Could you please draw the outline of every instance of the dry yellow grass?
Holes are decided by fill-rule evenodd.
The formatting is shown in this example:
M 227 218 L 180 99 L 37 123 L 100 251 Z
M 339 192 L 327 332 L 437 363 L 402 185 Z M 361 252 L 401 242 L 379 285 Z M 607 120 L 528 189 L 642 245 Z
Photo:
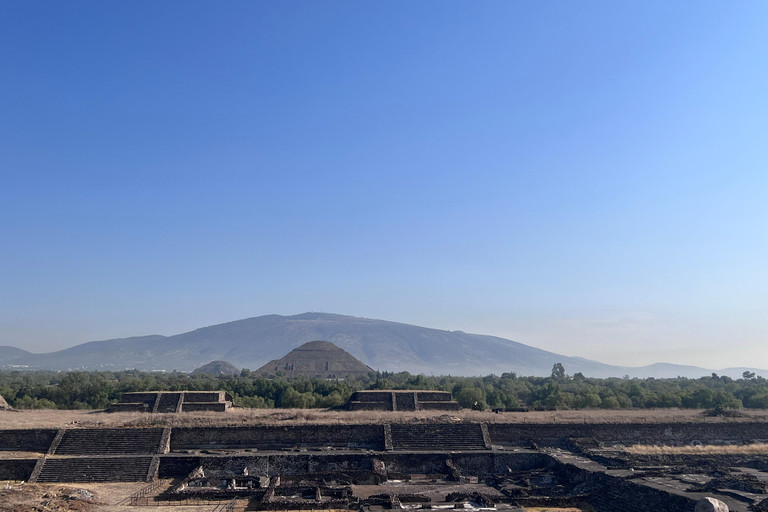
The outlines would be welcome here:
M 636 445 L 625 448 L 628 453 L 639 455 L 656 455 L 679 454 L 708 455 L 745 454 L 751 455 L 754 454 L 768 454 L 768 444 L 762 443 L 744 445 L 713 445 L 691 446 L 670 446 L 648 445 Z
M 316 409 L 243 409 L 237 408 L 225 413 L 203 412 L 175 414 L 120 413 L 106 413 L 102 411 L 72 410 L 26 410 L 19 412 L 0 411 L 0 429 L 97 427 L 200 426 L 222 427 L 227 426 L 309 424 L 375 424 L 417 421 L 465 421 L 495 423 L 595 423 L 714 422 L 768 421 L 768 414 L 764 411 L 744 411 L 744 416 L 739 418 L 704 417 L 701 410 L 660 409 L 656 410 L 616 410 L 544 411 L 517 413 L 495 413 L 466 410 L 448 413 L 437 411 L 404 412 L 332 411 Z

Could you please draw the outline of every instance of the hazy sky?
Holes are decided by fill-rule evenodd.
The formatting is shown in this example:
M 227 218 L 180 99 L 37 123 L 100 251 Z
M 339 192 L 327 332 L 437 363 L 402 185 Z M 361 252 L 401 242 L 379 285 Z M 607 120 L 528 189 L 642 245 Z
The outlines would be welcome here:
M 0 11 L 0 343 L 42 353 L 93 340 L 154 333 L 171 334 L 250 316 L 323 311 L 502 336 L 560 353 L 631 366 L 661 361 L 716 367 L 768 365 L 768 5 L 765 1 L 615 2 L 562 1 L 538 2 L 183 2 L 2 2 Z

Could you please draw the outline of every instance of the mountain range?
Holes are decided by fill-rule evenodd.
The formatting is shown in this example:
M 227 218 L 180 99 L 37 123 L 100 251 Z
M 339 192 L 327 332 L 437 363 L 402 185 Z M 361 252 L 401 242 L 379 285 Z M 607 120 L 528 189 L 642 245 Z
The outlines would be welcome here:
M 484 375 L 514 372 L 522 376 L 548 376 L 555 363 L 562 363 L 569 374 L 580 372 L 589 377 L 618 377 L 661 378 L 681 376 L 695 378 L 716 373 L 738 379 L 747 370 L 768 377 L 768 371 L 750 368 L 711 369 L 662 363 L 639 367 L 614 366 L 583 358 L 560 355 L 499 337 L 427 328 L 388 321 L 322 313 L 306 313 L 292 316 L 266 315 L 205 327 L 186 333 L 170 336 L 155 335 L 90 342 L 52 353 L 36 354 L 14 347 L 0 346 L 0 369 L 103 370 L 190 371 L 214 360 L 227 360 L 242 368 L 257 369 L 272 360 L 279 359 L 291 350 L 309 341 L 320 340 L 332 342 L 375 370 L 443 375 Z

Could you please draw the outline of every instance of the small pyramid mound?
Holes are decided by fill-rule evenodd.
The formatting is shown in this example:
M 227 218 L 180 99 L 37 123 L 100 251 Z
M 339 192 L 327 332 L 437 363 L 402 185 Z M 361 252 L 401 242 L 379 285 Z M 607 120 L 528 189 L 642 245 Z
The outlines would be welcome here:
M 192 375 L 199 374 L 206 374 L 218 376 L 221 375 L 237 375 L 241 372 L 233 365 L 226 361 L 212 361 L 191 372 Z
M 373 370 L 350 354 L 332 343 L 318 340 L 306 343 L 296 348 L 280 359 L 271 361 L 254 372 L 263 375 L 283 375 L 290 378 L 302 376 L 313 378 L 344 378 L 350 375 L 364 375 Z
M 0 395 L 0 410 L 4 410 L 11 409 L 10 407 L 4 398 Z

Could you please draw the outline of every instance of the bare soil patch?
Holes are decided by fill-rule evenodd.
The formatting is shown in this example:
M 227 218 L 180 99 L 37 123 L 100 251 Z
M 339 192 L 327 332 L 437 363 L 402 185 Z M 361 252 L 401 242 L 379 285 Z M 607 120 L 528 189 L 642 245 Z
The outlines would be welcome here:
M 18 459 L 39 458 L 45 454 L 40 452 L 18 451 L 8 451 L 0 450 L 0 460 L 9 459 Z
M 36 512 L 47 511 L 54 512 L 67 511 L 90 512 L 95 511 L 100 504 L 98 496 L 91 491 L 80 487 L 76 487 L 56 485 L 37 485 L 28 484 L 24 485 L 16 485 L 9 489 L 0 489 L 0 512 Z

